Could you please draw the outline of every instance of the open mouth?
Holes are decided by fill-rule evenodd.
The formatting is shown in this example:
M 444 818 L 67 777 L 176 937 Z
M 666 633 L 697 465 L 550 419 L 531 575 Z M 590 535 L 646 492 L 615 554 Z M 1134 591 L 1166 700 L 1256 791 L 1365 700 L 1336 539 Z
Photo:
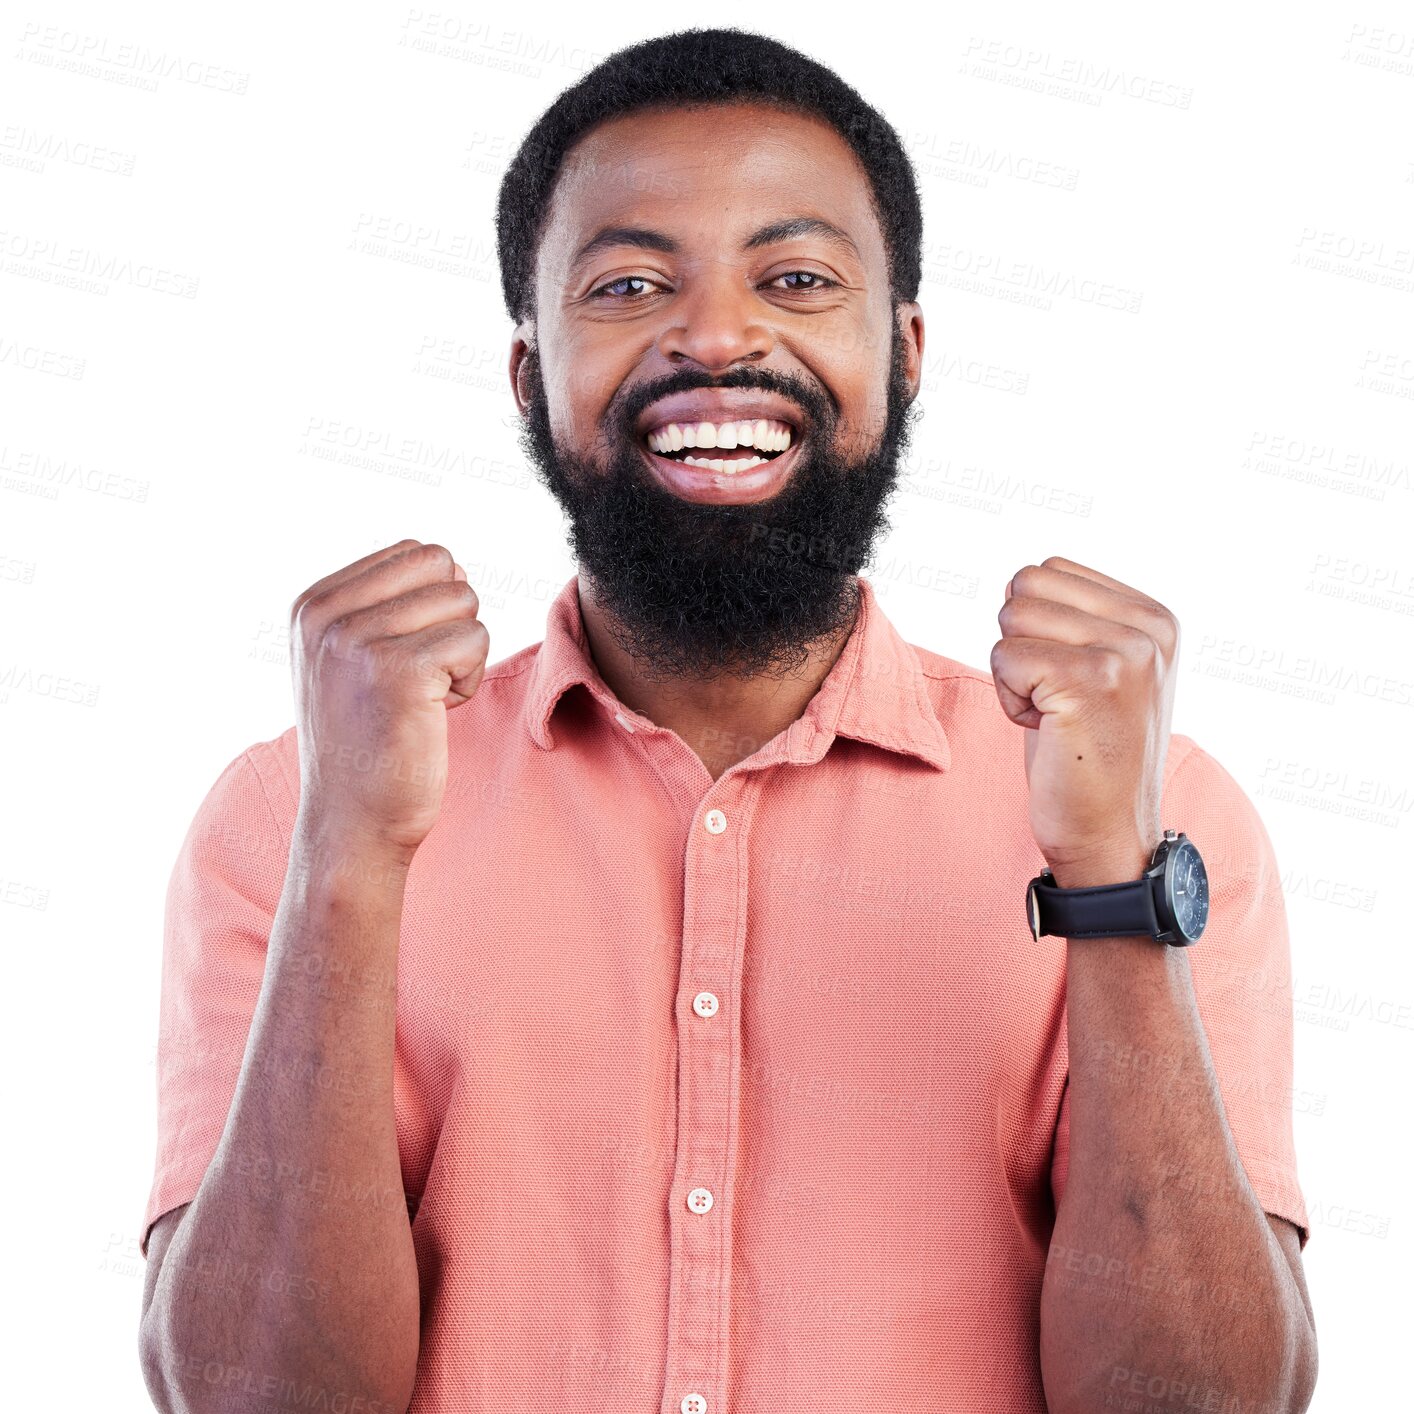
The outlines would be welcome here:
M 785 485 L 800 455 L 804 436 L 788 423 L 769 420 L 752 425 L 747 433 L 740 431 L 747 424 L 735 424 L 736 436 L 703 436 L 702 425 L 666 425 L 638 438 L 647 466 L 657 481 L 680 498 L 697 503 L 725 505 L 754 503 L 773 496 Z
M 690 467 L 728 477 L 746 474 L 789 454 L 798 439 L 798 431 L 790 424 L 776 419 L 757 419 L 738 422 L 682 424 L 670 423 L 644 434 L 641 441 L 652 457 L 684 467 Z
M 748 405 L 737 412 L 722 406 L 720 412 L 703 400 L 678 399 L 676 409 L 682 421 L 670 421 L 671 413 L 649 423 L 636 437 L 650 475 L 664 488 L 682 500 L 704 504 L 739 505 L 761 502 L 776 495 L 788 484 L 810 434 L 791 417 L 790 408 L 780 407 L 781 417 L 752 412 Z

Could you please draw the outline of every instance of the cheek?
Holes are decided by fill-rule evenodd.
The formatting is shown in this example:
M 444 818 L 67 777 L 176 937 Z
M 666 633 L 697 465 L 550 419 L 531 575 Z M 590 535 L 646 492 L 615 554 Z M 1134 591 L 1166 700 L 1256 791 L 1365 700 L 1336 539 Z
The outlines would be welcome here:
M 852 321 L 825 340 L 813 362 L 813 373 L 831 391 L 839 406 L 836 452 L 854 459 L 874 448 L 887 422 L 889 369 L 892 347 L 887 326 L 882 335 L 871 326 Z
M 832 385 L 840 405 L 836 452 L 850 460 L 856 460 L 872 451 L 877 444 L 887 421 L 887 391 L 871 377 L 859 376 L 848 383 L 837 382 Z
M 619 445 L 610 446 L 606 428 L 614 398 L 621 395 L 635 363 L 619 348 L 608 349 L 605 338 L 588 338 L 565 329 L 554 345 L 555 354 L 542 367 L 553 433 L 558 443 L 573 447 L 580 456 L 591 455 L 598 459 L 622 450 Z

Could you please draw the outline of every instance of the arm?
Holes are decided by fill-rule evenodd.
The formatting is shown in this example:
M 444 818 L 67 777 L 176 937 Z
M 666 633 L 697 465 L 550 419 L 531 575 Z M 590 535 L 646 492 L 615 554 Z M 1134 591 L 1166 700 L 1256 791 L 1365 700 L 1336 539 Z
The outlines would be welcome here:
M 385 1414 L 408 1408 L 419 1345 L 419 1285 L 393 1120 L 394 971 L 409 852 L 327 835 L 304 819 L 297 822 L 285 884 L 270 937 L 268 957 L 235 1094 L 219 1145 L 194 1199 L 172 1223 L 171 1238 L 149 1287 L 141 1327 L 142 1364 L 154 1402 L 164 1411 L 231 1410 L 233 1395 L 253 1403 L 279 1403 L 297 1390 L 323 1406 Z
M 1270 1414 L 1296 1414 L 1308 1408 L 1317 1374 L 1316 1341 L 1294 1227 L 1265 1214 L 1244 1172 L 1229 1130 L 1193 991 L 1187 951 L 1138 936 L 1067 941 L 1067 1017 L 1070 1051 L 1070 1170 L 1055 1226 L 1041 1298 L 1041 1359 L 1046 1396 L 1053 1414 L 1078 1414 L 1143 1395 L 1153 1409 L 1240 1408 Z M 1139 877 L 1148 857 L 1119 859 L 1098 868 L 1056 873 L 1062 888 Z
M 1187 952 L 1139 935 L 1067 940 L 1069 1175 L 1059 1203 L 1040 1301 L 1040 1358 L 1045 1394 L 1053 1414 L 1142 1405 L 1148 1411 L 1206 1408 L 1297 1414 L 1309 1404 L 1316 1371 L 1315 1338 L 1298 1272 L 1269 1223 L 1238 1154 L 1197 1001 Z M 1134 587 L 1063 556 L 1020 568 L 1006 587 L 992 663 L 998 698 L 1008 717 L 1022 728 L 1032 834 L 1061 888 L 1135 880 L 1147 865 L 1165 810 L 1178 809 L 1167 765 L 1180 640 L 1179 622 L 1166 606 Z M 1191 746 L 1178 771 L 1200 769 L 1194 813 L 1213 819 L 1215 846 L 1258 868 L 1250 883 L 1241 877 L 1220 926 L 1228 944 L 1212 961 L 1247 964 L 1286 950 L 1285 919 L 1270 886 L 1271 845 L 1249 801 L 1210 757 Z M 1226 1054 L 1255 1053 L 1251 1079 L 1278 1078 L 1289 1065 L 1289 1034 L 1240 1004 L 1217 1013 Z M 1286 1118 L 1248 1114 L 1243 1121 L 1273 1144 L 1290 1149 Z M 1210 796 L 1229 807 L 1208 816 Z
M 476 616 L 478 598 L 446 547 L 406 539 L 317 580 L 291 607 L 291 636 L 301 785 L 280 898 L 261 918 L 241 856 L 241 797 L 235 761 L 203 802 L 174 875 L 163 998 L 164 1017 L 199 1054 L 209 1040 L 226 1047 L 257 947 L 261 978 L 244 1035 L 239 1073 L 172 1088 L 168 1156 L 215 1149 L 152 1279 L 140 1331 L 141 1362 L 154 1398 L 164 1411 L 297 1406 L 364 1414 L 406 1410 L 414 1387 L 420 1339 L 420 1288 L 397 1142 L 393 1083 L 399 931 L 409 867 L 439 813 L 448 770 L 447 713 L 472 699 L 484 674 L 489 636 Z M 225 1125 L 214 1144 L 192 1111 L 218 1099 L 225 1105 Z M 222 957 L 235 946 L 240 965 Z

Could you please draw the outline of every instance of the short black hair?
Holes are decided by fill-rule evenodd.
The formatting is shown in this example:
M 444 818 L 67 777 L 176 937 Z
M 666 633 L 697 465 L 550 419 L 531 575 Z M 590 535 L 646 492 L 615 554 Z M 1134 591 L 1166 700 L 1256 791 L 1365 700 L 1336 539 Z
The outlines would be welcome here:
M 733 27 L 684 30 L 638 42 L 614 52 L 556 99 L 530 130 L 507 169 L 500 186 L 496 221 L 498 254 L 504 300 L 511 318 L 518 323 L 534 313 L 534 273 L 545 218 L 561 167 L 569 150 L 600 123 L 641 110 L 757 102 L 821 119 L 833 126 L 856 154 L 871 185 L 875 214 L 883 234 L 893 304 L 917 299 L 921 275 L 922 209 L 914 170 L 897 132 L 858 92 L 827 67 L 771 37 Z

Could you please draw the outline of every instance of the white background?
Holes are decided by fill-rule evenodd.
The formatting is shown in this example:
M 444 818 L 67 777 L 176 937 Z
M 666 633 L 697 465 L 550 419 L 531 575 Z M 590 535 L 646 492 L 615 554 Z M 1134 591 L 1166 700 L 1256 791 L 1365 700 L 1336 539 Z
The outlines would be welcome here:
M 759 27 L 763 6 L 721 3 L 694 20 L 624 4 L 207 8 L 72 4 L 8 9 L 0 35 L 0 692 L 6 806 L 0 901 L 11 971 L 4 1075 L 13 1144 L 7 1266 L 29 1326 L 15 1406 L 147 1408 L 135 1349 L 143 1264 L 136 1247 L 154 1156 L 155 1051 L 164 887 L 190 816 L 224 764 L 293 723 L 285 626 L 293 597 L 324 573 L 405 536 L 445 543 L 471 572 L 497 660 L 542 637 L 548 601 L 573 571 L 558 509 L 518 454 L 492 227 L 498 180 L 525 131 L 554 96 L 618 46 L 689 23 Z M 1321 1340 L 1320 1412 L 1406 1397 L 1410 1064 L 1414 1011 L 1409 933 L 1414 485 L 1414 15 L 1392 4 L 1323 5 L 1252 18 L 1232 4 L 1108 12 L 964 3 L 924 18 L 879 1 L 794 11 L 770 32 L 832 66 L 895 123 L 915 160 L 925 197 L 925 415 L 870 576 L 905 638 L 985 669 L 1008 577 L 1057 553 L 1138 586 L 1176 611 L 1185 637 L 1174 725 L 1228 767 L 1258 805 L 1281 865 L 1292 939 L 1296 1009 L 1295 1129 L 1313 1235 L 1304 1256 Z

